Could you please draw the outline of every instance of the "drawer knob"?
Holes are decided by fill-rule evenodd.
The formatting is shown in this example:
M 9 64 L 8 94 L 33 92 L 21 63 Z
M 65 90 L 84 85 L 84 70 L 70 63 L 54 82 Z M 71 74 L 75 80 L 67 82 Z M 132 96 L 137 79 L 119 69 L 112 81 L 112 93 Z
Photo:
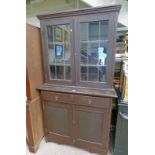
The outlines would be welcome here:
M 93 103 L 92 102 L 89 98 L 88 103 L 89 104 Z
M 58 96 L 55 96 L 55 101 L 58 101 Z
M 75 140 L 73 140 L 73 143 L 75 143 Z

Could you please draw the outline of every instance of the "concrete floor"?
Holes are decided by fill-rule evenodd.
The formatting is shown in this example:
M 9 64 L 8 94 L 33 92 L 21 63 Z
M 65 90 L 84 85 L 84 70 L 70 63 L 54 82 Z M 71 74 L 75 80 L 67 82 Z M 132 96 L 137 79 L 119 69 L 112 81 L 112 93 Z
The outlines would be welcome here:
M 33 153 L 29 152 L 28 147 L 27 147 L 26 151 L 26 155 L 97 155 L 99 154 L 91 153 L 90 153 L 87 151 L 77 148 L 66 145 L 62 145 L 50 142 L 46 143 L 44 137 L 40 144 L 38 151 L 35 153 Z M 110 154 L 109 154 L 107 155 L 112 155 Z

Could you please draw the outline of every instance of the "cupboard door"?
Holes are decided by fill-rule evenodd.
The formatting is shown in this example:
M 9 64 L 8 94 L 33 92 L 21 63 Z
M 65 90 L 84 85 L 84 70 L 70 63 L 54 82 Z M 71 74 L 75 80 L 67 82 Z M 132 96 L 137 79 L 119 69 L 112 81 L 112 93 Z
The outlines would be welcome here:
M 97 15 L 88 16 L 78 17 L 76 21 L 76 40 L 77 68 L 77 84 L 82 86 L 97 87 L 110 87 L 110 86 L 112 79 L 112 73 L 111 68 L 113 64 L 113 58 L 111 57 L 113 52 L 114 52 L 113 45 L 114 40 L 115 42 L 114 36 L 112 39 L 110 34 L 113 32 L 114 28 L 112 21 L 112 16 L 110 15 L 104 15 L 95 16 Z
M 75 145 L 82 147 L 92 152 L 101 152 L 105 153 L 107 152 L 108 144 L 108 132 L 106 131 L 109 131 L 109 124 L 108 120 L 110 113 L 108 115 L 108 111 L 106 111 L 110 109 L 98 108 L 81 106 L 76 106 L 75 109 Z
M 73 24 L 73 20 L 71 19 L 60 19 L 54 20 L 55 19 L 48 21 L 43 21 L 41 24 L 43 28 L 42 29 L 42 35 L 44 35 L 42 42 L 43 42 L 43 49 L 46 54 L 46 56 L 44 56 L 45 70 L 45 79 L 48 83 L 61 84 L 73 85 L 75 79 L 74 74 L 74 56 L 73 51 L 74 53 L 73 30 L 74 32 Z
M 46 137 L 47 141 L 52 141 L 60 143 L 71 144 L 72 142 L 72 110 L 72 106 L 67 104 L 57 103 L 44 102 L 43 104 L 44 106 L 44 113 L 45 129 Z

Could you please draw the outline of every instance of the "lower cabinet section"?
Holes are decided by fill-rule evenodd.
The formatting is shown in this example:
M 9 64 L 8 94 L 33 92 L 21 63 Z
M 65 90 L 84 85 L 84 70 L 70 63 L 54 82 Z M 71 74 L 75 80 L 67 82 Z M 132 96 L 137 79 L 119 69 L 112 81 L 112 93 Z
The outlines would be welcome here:
M 87 150 L 91 152 L 98 153 L 103 155 L 107 155 L 108 150 L 109 138 L 109 134 L 112 103 L 111 102 L 111 98 L 94 97 L 90 96 L 77 95 L 73 95 L 62 93 L 57 93 L 42 91 L 42 98 L 44 118 L 44 122 L 45 134 L 46 140 L 63 144 L 67 144 L 82 148 Z M 69 97 L 65 98 L 66 94 Z M 71 98 L 71 100 L 68 99 Z

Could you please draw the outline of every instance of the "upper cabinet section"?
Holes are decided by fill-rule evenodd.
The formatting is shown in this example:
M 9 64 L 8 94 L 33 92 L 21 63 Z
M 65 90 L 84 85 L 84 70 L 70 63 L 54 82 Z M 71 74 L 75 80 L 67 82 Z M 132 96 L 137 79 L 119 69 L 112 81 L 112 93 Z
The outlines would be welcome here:
M 99 88 L 112 88 L 112 84 L 114 68 L 115 41 L 115 34 L 117 22 L 117 18 L 120 8 L 119 4 L 115 6 L 111 6 L 99 8 L 95 8 L 59 13 L 37 16 L 41 20 L 42 42 L 43 48 L 44 68 L 45 82 L 50 84 L 63 85 L 79 86 Z

